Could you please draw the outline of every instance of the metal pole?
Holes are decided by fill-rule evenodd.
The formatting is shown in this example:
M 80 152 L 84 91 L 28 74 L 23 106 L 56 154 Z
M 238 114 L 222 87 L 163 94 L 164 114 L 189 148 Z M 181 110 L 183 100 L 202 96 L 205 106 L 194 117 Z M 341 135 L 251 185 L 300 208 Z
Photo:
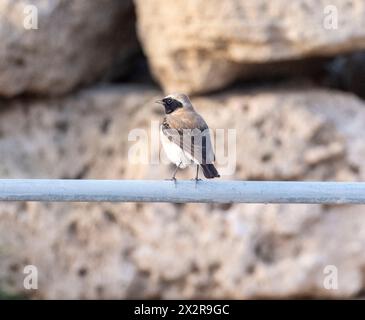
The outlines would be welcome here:
M 295 203 L 340 204 L 365 204 L 365 183 L 321 182 L 312 182 L 236 181 L 187 181 L 179 180 L 175 183 L 171 181 L 111 180 L 75 180 L 11 179 L 0 179 L 0 201 L 45 201 L 62 202 L 66 201 L 75 202 L 163 202 L 184 203 L 189 202 L 238 203 Z

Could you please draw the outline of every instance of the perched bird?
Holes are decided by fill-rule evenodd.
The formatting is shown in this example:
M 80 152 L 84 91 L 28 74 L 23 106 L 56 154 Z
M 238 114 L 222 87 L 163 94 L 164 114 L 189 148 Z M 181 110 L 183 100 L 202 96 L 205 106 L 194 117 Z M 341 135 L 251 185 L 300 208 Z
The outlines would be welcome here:
M 195 163 L 197 167 L 195 180 L 199 180 L 199 166 L 202 168 L 204 176 L 209 179 L 220 176 L 213 163 L 215 158 L 211 142 L 209 129 L 203 118 L 195 111 L 191 102 L 188 96 L 184 94 L 172 94 L 155 102 L 163 105 L 165 109 L 165 116 L 160 128 L 160 134 L 162 145 L 169 160 L 175 164 L 176 168 L 171 179 L 176 180 L 175 176 L 179 168 L 186 168 L 187 166 Z

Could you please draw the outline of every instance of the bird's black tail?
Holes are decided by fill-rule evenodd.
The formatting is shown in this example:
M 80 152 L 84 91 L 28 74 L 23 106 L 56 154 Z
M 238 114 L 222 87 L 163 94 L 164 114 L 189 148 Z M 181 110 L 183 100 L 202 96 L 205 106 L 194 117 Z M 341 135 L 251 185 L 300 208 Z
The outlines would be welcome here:
M 201 164 L 201 167 L 203 171 L 204 176 L 209 179 L 217 177 L 221 177 L 220 176 L 218 172 L 213 164 Z

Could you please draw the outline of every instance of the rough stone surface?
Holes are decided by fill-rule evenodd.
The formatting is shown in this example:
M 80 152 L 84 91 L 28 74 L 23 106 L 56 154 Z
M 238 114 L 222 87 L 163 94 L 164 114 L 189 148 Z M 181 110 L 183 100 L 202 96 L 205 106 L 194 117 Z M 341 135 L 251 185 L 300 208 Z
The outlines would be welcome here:
M 299 0 L 295 1 L 279 0 L 274 1 L 260 0 L 255 1 L 237 0 L 211 0 L 208 7 L 205 0 L 135 0 L 138 18 L 139 35 L 156 79 L 160 82 L 166 91 L 183 91 L 189 93 L 199 93 L 221 88 L 241 77 L 261 75 L 262 64 L 271 63 L 279 61 L 294 60 L 317 56 L 330 56 L 365 47 L 365 2 L 361 0 Z M 338 17 L 338 24 L 333 24 L 334 14 Z
M 97 1 L 80 0 L 76 1 L 60 0 L 0 0 L 0 95 L 9 97 L 24 93 L 48 95 L 65 93 L 82 84 L 89 83 L 101 78 L 115 62 L 121 65 L 133 54 L 137 47 L 134 25 L 135 21 L 132 1 L 107 0 Z M 38 10 L 38 30 L 24 28 L 24 24 L 29 22 L 24 10 L 30 4 L 35 5 Z
M 0 291 L 30 294 L 23 289 L 23 267 L 28 264 L 37 265 L 39 272 L 39 289 L 31 293 L 33 298 L 164 298 L 355 297 L 364 290 L 365 246 L 365 219 L 363 206 L 279 205 L 134 204 L 0 203 Z M 238 128 L 240 137 L 237 147 L 237 172 L 223 179 L 276 179 L 365 180 L 365 132 L 365 104 L 353 96 L 309 87 L 293 89 L 273 89 L 239 90 L 193 99 L 197 108 L 214 128 Z M 169 166 L 132 164 L 128 160 L 128 152 L 135 142 L 128 141 L 128 134 L 132 128 L 150 129 L 150 119 L 159 119 L 161 110 L 152 102 L 163 93 L 147 87 L 124 87 L 91 89 L 65 99 L 29 101 L 23 99 L 10 102 L 0 111 L 0 177 L 25 178 L 166 178 L 171 172 Z M 338 270 L 338 290 L 327 290 L 323 285 L 326 265 L 335 265 Z M 191 178 L 193 171 L 185 170 L 178 177 Z

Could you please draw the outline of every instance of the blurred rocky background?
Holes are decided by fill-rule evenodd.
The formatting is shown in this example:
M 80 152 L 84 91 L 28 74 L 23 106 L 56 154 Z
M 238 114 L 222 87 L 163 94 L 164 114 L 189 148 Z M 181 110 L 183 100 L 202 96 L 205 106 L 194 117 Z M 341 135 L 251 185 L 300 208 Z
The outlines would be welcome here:
M 128 133 L 135 128 L 150 130 L 151 120 L 160 120 L 163 111 L 153 101 L 168 92 L 177 91 L 191 94 L 195 106 L 213 128 L 236 128 L 238 137 L 236 173 L 222 179 L 365 181 L 365 175 L 365 11 L 365 2 L 361 0 L 256 0 L 203 1 L 199 0 L 0 0 L 0 178 L 163 179 L 170 175 L 172 166 L 132 164 L 128 160 Z M 52 203 L 0 203 L 0 297 L 59 298 L 79 299 L 104 298 L 314 298 L 363 297 L 365 290 L 365 206 L 168 204 Z M 39 272 L 39 290 L 28 291 L 23 288 L 24 265 L 36 265 Z M 35 5 L 38 10 L 38 29 L 24 29 L 25 5 Z M 338 290 L 326 290 L 324 283 L 326 265 L 338 268 Z M 190 178 L 194 172 L 187 169 L 179 177 Z M 332 21 L 335 12 L 339 21 Z

